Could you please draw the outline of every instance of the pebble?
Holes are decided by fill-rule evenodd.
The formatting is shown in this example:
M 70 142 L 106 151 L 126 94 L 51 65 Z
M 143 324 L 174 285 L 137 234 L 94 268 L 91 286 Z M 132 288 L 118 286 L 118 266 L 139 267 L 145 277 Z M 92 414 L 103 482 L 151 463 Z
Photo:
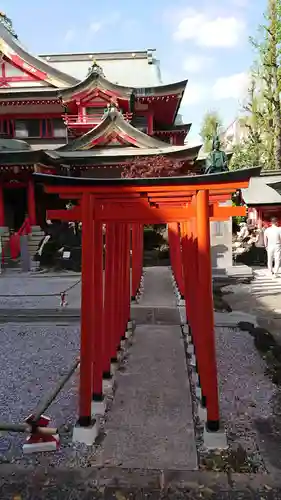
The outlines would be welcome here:
M 257 432 L 255 424 L 255 420 L 261 418 L 269 418 L 272 414 L 272 406 L 271 401 L 276 391 L 274 386 L 270 379 L 264 375 L 266 364 L 255 348 L 253 339 L 249 334 L 238 329 L 228 328 L 216 328 L 216 345 L 218 372 L 220 395 L 220 406 L 222 419 L 225 423 L 227 434 L 231 437 L 251 454 L 255 455 L 262 461 L 259 452 L 258 445 Z

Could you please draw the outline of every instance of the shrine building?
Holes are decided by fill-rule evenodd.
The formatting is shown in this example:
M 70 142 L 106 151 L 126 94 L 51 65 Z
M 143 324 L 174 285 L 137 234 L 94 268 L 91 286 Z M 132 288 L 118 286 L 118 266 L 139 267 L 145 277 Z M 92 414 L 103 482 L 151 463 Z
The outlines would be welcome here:
M 281 171 L 265 171 L 260 175 L 262 176 L 251 179 L 248 188 L 242 189 L 242 197 L 244 202 L 248 208 L 248 218 L 252 223 L 254 225 L 258 227 L 267 226 L 270 222 L 271 217 L 276 217 L 280 226 L 281 224 Z
M 32 172 L 48 173 L 81 177 L 121 177 L 122 166 L 137 157 L 151 157 L 159 155 L 182 162 L 182 175 L 194 168 L 200 147 L 190 147 L 185 141 L 192 124 L 184 124 L 178 112 L 188 80 L 162 85 L 159 63 L 154 50 L 130 52 L 51 54 L 36 56 L 29 53 L 20 42 L 9 18 L 1 12 L 0 17 L 0 41 L 1 61 L 0 84 L 0 227 L 2 233 L 11 229 L 18 231 L 27 216 L 33 229 L 45 223 L 44 191 L 34 184 Z

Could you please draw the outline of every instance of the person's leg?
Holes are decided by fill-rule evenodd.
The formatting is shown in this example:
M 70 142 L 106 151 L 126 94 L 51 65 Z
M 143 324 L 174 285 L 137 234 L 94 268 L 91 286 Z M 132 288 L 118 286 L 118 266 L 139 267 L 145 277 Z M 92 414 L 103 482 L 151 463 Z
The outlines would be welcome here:
M 276 247 L 278 248 L 275 248 L 274 257 L 274 275 L 276 276 L 278 273 L 280 265 L 281 257 L 281 249 L 280 247 Z
M 276 249 L 269 247 L 267 249 L 267 263 L 268 269 L 271 274 L 273 274 L 273 268 L 274 250 Z

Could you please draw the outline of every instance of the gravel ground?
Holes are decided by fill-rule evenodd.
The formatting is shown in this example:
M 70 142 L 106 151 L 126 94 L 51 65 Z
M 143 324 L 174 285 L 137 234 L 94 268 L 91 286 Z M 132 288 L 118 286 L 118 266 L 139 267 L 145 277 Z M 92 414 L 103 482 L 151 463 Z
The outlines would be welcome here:
M 55 383 L 79 352 L 79 327 L 72 325 L 66 326 L 6 324 L 1 329 L 0 376 L 6 383 L 1 384 L 0 397 L 1 419 L 5 422 L 20 422 L 34 410 L 45 392 L 53 388 Z M 217 355 L 220 389 L 220 402 L 222 418 L 226 425 L 228 437 L 232 448 L 240 444 L 253 458 L 258 465 L 259 470 L 264 469 L 258 449 L 258 441 L 255 421 L 269 418 L 272 413 L 271 400 L 275 391 L 273 384 L 264 375 L 265 364 L 254 347 L 252 337 L 244 332 L 228 328 L 217 328 Z M 21 447 L 24 441 L 24 436 L 20 434 L 3 435 L 0 440 L 0 463 L 19 463 L 26 466 L 36 464 L 70 467 L 94 465 L 96 453 L 101 447 L 103 435 L 98 446 L 86 448 L 81 445 L 73 446 L 71 442 L 71 429 L 76 420 L 78 375 L 76 373 L 51 406 L 47 414 L 61 431 L 61 449 L 55 453 L 23 456 Z
M 1 380 L 7 382 L 1 384 L 0 395 L 1 421 L 17 423 L 22 421 L 34 410 L 41 399 L 52 389 L 59 378 L 72 363 L 79 351 L 79 328 L 74 326 L 61 327 L 8 324 L 1 328 L 0 373 Z M 0 463 L 15 463 L 24 460 L 25 464 L 34 463 L 46 463 L 59 464 L 64 456 L 72 457 L 74 450 L 70 447 L 71 437 L 70 430 L 76 419 L 78 377 L 76 372 L 46 413 L 51 418 L 51 422 L 63 431 L 62 442 L 62 448 L 59 452 L 49 454 L 23 457 L 21 446 L 25 438 L 23 434 L 5 434 L 0 439 Z
M 264 469 L 258 446 L 258 436 L 255 421 L 262 419 L 267 420 L 272 414 L 272 399 L 276 389 L 269 378 L 264 375 L 266 365 L 254 346 L 253 339 L 247 332 L 243 332 L 238 329 L 224 328 L 216 328 L 216 341 L 220 394 L 220 405 L 222 418 L 225 423 L 230 446 L 233 450 L 240 444 L 252 458 L 259 469 Z

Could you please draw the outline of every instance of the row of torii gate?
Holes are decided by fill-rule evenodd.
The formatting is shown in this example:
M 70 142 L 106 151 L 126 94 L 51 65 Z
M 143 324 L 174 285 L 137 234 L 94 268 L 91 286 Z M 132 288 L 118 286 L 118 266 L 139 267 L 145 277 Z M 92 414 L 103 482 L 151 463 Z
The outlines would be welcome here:
M 168 224 L 171 266 L 181 294 L 185 298 L 186 314 L 191 331 L 196 354 L 203 406 L 207 409 L 207 430 L 218 431 L 220 422 L 215 344 L 210 241 L 210 221 L 224 221 L 233 216 L 247 214 L 244 207 L 222 206 L 221 203 L 231 199 L 232 194 L 239 189 L 248 187 L 250 178 L 260 174 L 259 167 L 232 172 L 186 177 L 135 179 L 88 179 L 35 174 L 38 181 L 43 182 L 46 193 L 55 194 L 66 200 L 75 200 L 76 205 L 71 210 L 48 210 L 48 219 L 82 222 L 82 281 L 79 409 L 78 427 L 86 428 L 92 425 L 91 401 L 103 401 L 103 379 L 111 376 L 111 363 L 116 360 L 120 342 L 124 338 L 130 316 L 131 297 L 137 294 L 142 274 L 143 254 L 143 224 Z M 105 224 L 105 258 L 103 252 L 103 228 Z

